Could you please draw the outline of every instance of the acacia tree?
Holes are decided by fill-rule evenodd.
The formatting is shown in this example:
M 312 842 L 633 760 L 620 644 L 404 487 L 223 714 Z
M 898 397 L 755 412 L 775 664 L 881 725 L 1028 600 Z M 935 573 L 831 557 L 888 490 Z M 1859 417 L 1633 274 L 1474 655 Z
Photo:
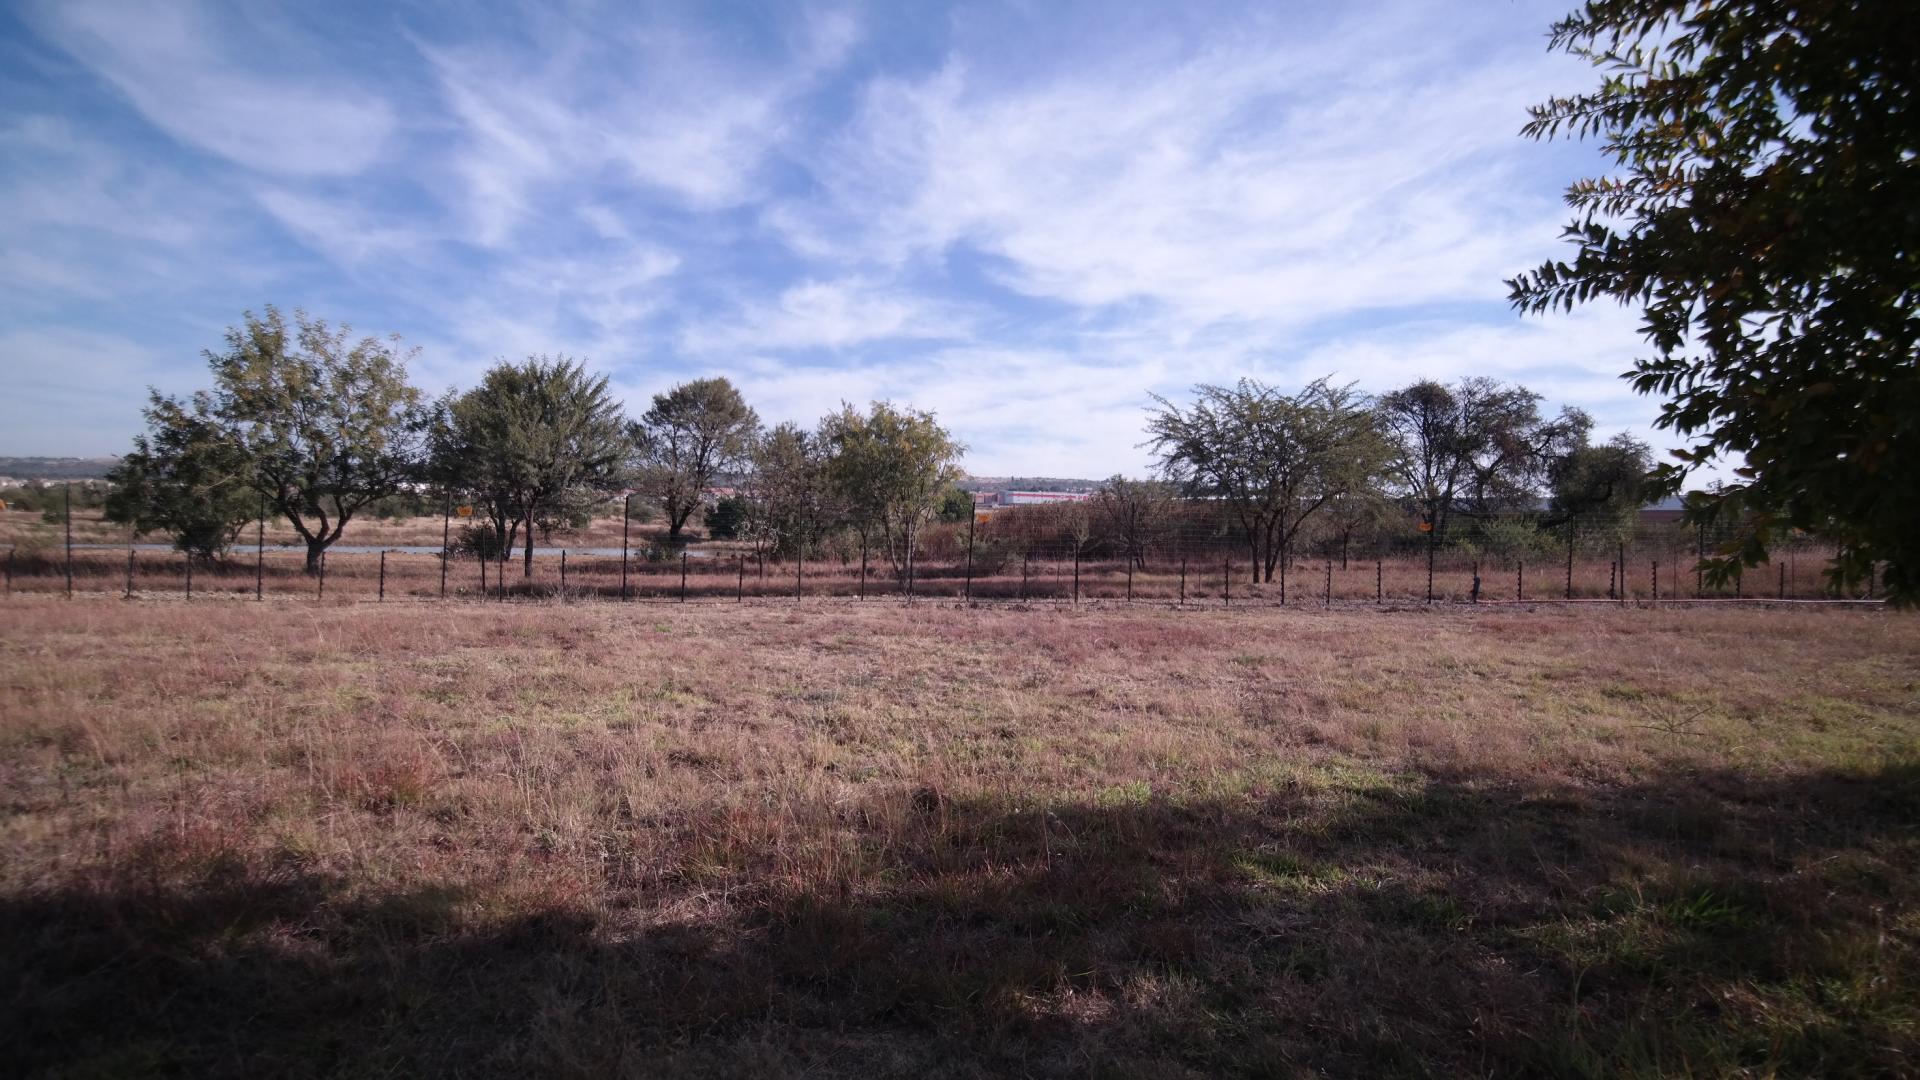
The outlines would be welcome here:
M 1391 437 L 1395 451 L 1389 461 L 1389 476 L 1398 494 L 1409 501 L 1429 529 L 1430 542 L 1440 543 L 1456 513 L 1482 517 L 1525 504 L 1538 490 L 1553 460 L 1583 442 L 1592 422 L 1579 410 L 1567 409 L 1554 421 L 1543 420 L 1538 409 L 1541 396 L 1522 386 L 1510 386 L 1486 377 L 1465 377 L 1451 386 L 1425 379 L 1382 396 L 1376 403 L 1382 426 Z
M 1602 445 L 1583 445 L 1555 460 L 1548 473 L 1552 496 L 1546 526 L 1578 529 L 1583 534 L 1601 533 L 1616 541 L 1630 537 L 1638 521 L 1638 511 L 1646 503 L 1653 460 L 1649 445 L 1623 432 Z
M 1290 396 L 1252 379 L 1242 379 L 1234 387 L 1196 386 L 1194 403 L 1184 409 L 1155 394 L 1160 409 L 1150 413 L 1147 431 L 1165 477 L 1193 497 L 1223 500 L 1240 525 L 1251 553 L 1253 582 L 1271 581 L 1275 568 L 1305 523 L 1331 499 L 1375 484 L 1390 453 L 1375 412 L 1351 387 L 1336 387 L 1323 377 Z
M 560 357 L 534 356 L 521 363 L 498 362 L 474 389 L 442 400 L 436 408 L 430 444 L 430 475 L 449 490 L 465 492 L 481 505 L 494 530 L 500 551 L 508 551 L 523 537 L 523 575 L 531 576 L 535 525 L 608 499 L 627 482 L 626 464 L 632 450 L 619 404 L 609 396 L 607 377 L 590 377 L 582 364 Z
M 912 569 L 916 542 L 922 527 L 931 519 L 945 491 L 962 477 L 956 463 L 964 450 L 936 420 L 933 414 L 876 401 L 864 415 L 849 404 L 822 419 L 819 433 L 827 448 L 825 476 L 829 489 L 844 506 L 848 520 L 866 545 L 879 538 L 899 579 L 905 582 Z
M 1164 534 L 1172 517 L 1174 502 L 1173 492 L 1165 483 L 1152 480 L 1132 480 L 1116 475 L 1100 486 L 1090 501 L 1102 531 L 1119 546 L 1128 560 L 1139 569 L 1146 570 L 1147 549 Z
M 1676 492 L 1692 470 L 1716 461 L 1741 462 L 1731 483 L 1686 496 L 1688 522 L 1738 524 L 1743 536 L 1703 565 L 1717 582 L 1765 559 L 1770 542 L 1794 528 L 1825 535 L 1839 547 L 1831 573 L 1837 582 L 1858 581 L 1883 559 L 1888 596 L 1904 604 L 1920 601 L 1920 286 L 1920 49 L 1920 33 L 1910 3 L 1782 3 L 1771 0 L 1594 0 L 1552 27 L 1551 44 L 1608 71 L 1600 89 L 1537 105 L 1524 132 L 1535 139 L 1600 135 L 1619 172 L 1573 183 L 1566 196 L 1577 215 L 1564 234 L 1577 250 L 1571 262 L 1549 262 L 1508 282 L 1515 307 L 1535 313 L 1606 297 L 1644 308 L 1643 333 L 1653 352 L 1627 374 L 1636 391 L 1665 396 L 1657 425 L 1698 441 L 1656 471 L 1661 490 Z
M 758 416 L 726 378 L 718 377 L 690 381 L 654 397 L 650 408 L 632 428 L 641 487 L 660 504 L 667 519 L 669 544 L 678 544 L 687 519 L 701 506 L 716 475 L 735 469 L 744 461 L 759 427 Z
M 750 456 L 750 467 L 746 480 L 749 521 L 748 533 L 760 551 L 769 549 L 783 556 L 800 555 L 834 519 L 825 477 L 827 450 L 823 438 L 791 422 L 785 422 L 755 440 Z
M 134 438 L 135 446 L 106 475 L 111 487 L 104 504 L 106 520 L 131 525 L 136 533 L 165 532 L 179 551 L 210 562 L 233 545 L 241 528 L 253 520 L 260 501 L 254 489 L 249 460 L 213 412 L 211 397 L 203 391 L 186 402 L 154 392 L 144 413 L 150 430 Z
M 296 309 L 292 328 L 274 306 L 266 307 L 264 317 L 245 312 L 243 325 L 226 331 L 226 351 L 206 353 L 217 386 L 208 396 L 206 415 L 218 421 L 226 437 L 248 463 L 253 485 L 306 542 L 306 571 L 317 573 L 321 556 L 362 507 L 400 491 L 416 470 L 425 425 L 419 392 L 408 384 L 398 339 L 354 338 L 346 325 L 335 328 Z

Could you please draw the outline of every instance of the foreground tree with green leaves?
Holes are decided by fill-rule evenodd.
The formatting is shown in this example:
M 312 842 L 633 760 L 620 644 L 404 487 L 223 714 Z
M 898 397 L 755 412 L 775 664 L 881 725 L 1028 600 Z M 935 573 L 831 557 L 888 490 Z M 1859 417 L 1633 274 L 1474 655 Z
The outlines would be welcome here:
M 1195 401 L 1184 409 L 1155 394 L 1159 408 L 1148 415 L 1148 439 L 1166 479 L 1181 486 L 1189 498 L 1219 499 L 1228 506 L 1248 544 L 1254 582 L 1268 581 L 1306 523 L 1331 500 L 1378 485 L 1392 452 L 1376 412 L 1361 394 L 1321 378 L 1290 395 L 1255 380 L 1243 379 L 1231 387 L 1202 385 L 1195 388 Z
M 206 396 L 204 413 L 247 464 L 253 486 L 307 543 L 307 572 L 317 573 L 322 555 L 361 509 L 402 489 L 417 469 L 425 426 L 419 391 L 408 384 L 398 338 L 353 337 L 349 326 L 335 327 L 296 310 L 291 327 L 278 309 L 269 305 L 261 317 L 247 311 L 242 325 L 226 331 L 226 351 L 206 353 L 216 385 Z
M 632 438 L 638 452 L 636 463 L 642 488 L 661 505 L 668 523 L 668 543 L 678 545 L 686 522 L 703 503 L 716 475 L 737 469 L 745 461 L 759 430 L 759 417 L 729 380 L 720 377 L 692 380 L 654 397 L 651 407 L 632 428 Z
M 1578 251 L 1571 262 L 1549 262 L 1508 282 L 1515 307 L 1535 313 L 1606 297 L 1645 308 L 1644 334 L 1654 351 L 1627 375 L 1639 392 L 1666 396 L 1658 425 L 1698 441 L 1656 472 L 1662 489 L 1676 492 L 1691 470 L 1715 461 L 1742 460 L 1733 482 L 1686 498 L 1689 521 L 1740 525 L 1742 538 L 1708 561 L 1708 574 L 1721 582 L 1764 560 L 1773 539 L 1792 527 L 1820 534 L 1839 545 L 1831 573 L 1838 584 L 1861 580 L 1883 561 L 1888 595 L 1898 602 L 1920 603 L 1920 220 L 1920 22 L 1911 4 L 1892 2 L 1786 4 L 1765 0 L 1704 4 L 1678 0 L 1595 0 L 1553 26 L 1551 46 L 1589 60 L 1609 73 L 1599 89 L 1536 106 L 1524 133 L 1535 138 L 1601 136 L 1620 172 L 1573 183 L 1566 198 L 1578 215 L 1565 234 Z
M 203 392 L 186 402 L 154 392 L 144 413 L 149 431 L 135 437 L 134 446 L 106 475 L 111 488 L 105 499 L 105 519 L 131 526 L 137 534 L 166 533 L 179 551 L 210 563 L 233 545 L 241 529 L 256 518 L 264 502 L 254 487 L 250 460 L 214 414 L 211 397 Z
M 930 413 L 876 401 L 865 414 L 848 404 L 822 420 L 819 433 L 827 449 L 825 476 L 828 490 L 839 500 L 864 546 L 876 538 L 882 542 L 897 575 L 903 582 L 911 575 L 917 540 L 922 528 L 932 519 L 945 492 L 962 478 L 957 462 L 964 450 Z
M 531 576 L 535 525 L 556 522 L 608 500 L 626 483 L 632 446 L 619 404 L 609 394 L 607 376 L 592 377 L 579 362 L 536 355 L 521 363 L 498 362 L 474 389 L 438 403 L 430 439 L 429 476 L 449 490 L 467 493 L 479 503 L 496 533 L 497 550 L 511 550 L 518 539 L 523 542 L 523 575 Z

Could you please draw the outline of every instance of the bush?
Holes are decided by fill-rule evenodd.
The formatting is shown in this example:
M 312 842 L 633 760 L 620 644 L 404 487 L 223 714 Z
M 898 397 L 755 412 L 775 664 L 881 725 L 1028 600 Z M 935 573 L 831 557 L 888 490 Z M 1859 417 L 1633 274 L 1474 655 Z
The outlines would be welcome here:
M 719 500 L 711 510 L 707 511 L 703 519 L 710 538 L 718 540 L 730 540 L 737 539 L 747 516 L 744 501 L 737 497 L 727 497 Z

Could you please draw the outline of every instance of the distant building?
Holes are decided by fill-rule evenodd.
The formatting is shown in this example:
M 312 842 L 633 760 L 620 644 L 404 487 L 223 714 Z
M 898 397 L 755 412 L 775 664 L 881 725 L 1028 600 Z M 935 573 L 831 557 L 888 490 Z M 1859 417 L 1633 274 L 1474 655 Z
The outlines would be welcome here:
M 1083 492 L 1034 492 L 1011 491 L 998 493 L 1002 501 L 1001 505 L 1009 506 L 1080 502 L 1087 501 L 1092 497 L 1091 493 Z

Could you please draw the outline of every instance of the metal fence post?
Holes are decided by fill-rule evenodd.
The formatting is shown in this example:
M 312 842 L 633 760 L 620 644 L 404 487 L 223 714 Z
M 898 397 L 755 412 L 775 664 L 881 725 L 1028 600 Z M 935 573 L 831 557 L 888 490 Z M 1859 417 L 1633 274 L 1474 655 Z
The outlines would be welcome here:
M 964 598 L 970 604 L 973 574 L 975 530 L 977 519 L 977 500 L 973 493 L 969 492 L 970 507 L 967 540 L 967 554 L 965 575 Z
M 1435 565 L 1436 533 L 1429 531 L 1427 550 L 1427 577 L 1425 602 L 1430 605 L 1433 601 L 1433 588 L 1435 572 Z
M 563 548 L 560 554 L 559 571 L 559 597 L 562 603 L 566 601 L 567 551 Z
M 1030 552 L 1023 550 L 1022 557 L 1022 571 L 1019 597 L 1023 602 L 1027 598 L 1029 571 Z
M 1126 599 L 1129 604 L 1133 598 L 1133 590 L 1134 566 L 1131 554 L 1129 554 L 1127 564 Z
M 683 548 L 680 571 L 679 602 L 685 603 L 687 595 L 687 578 L 688 552 Z
M 135 551 L 133 537 L 130 530 L 127 564 L 125 591 L 124 599 L 131 600 L 133 589 Z
M 737 590 L 736 603 L 744 603 L 744 553 L 736 556 L 737 566 Z
M 1653 603 L 1658 604 L 1659 600 L 1659 563 L 1657 559 L 1651 561 L 1651 577 L 1652 599 Z
M 1376 556 L 1376 604 L 1383 603 L 1383 558 Z
M 387 551 L 383 548 L 379 554 L 378 589 L 378 600 L 383 602 L 385 593 Z
M 1617 575 L 1618 583 L 1619 600 L 1623 604 L 1627 603 L 1629 597 L 1627 563 L 1625 556 L 1625 543 L 1617 543 L 1617 561 L 1618 571 Z
M 65 524 L 65 567 L 66 597 L 71 600 L 73 593 L 73 549 L 71 507 L 71 482 L 67 482 L 63 487 L 65 504 L 64 514 Z
M 629 598 L 628 575 L 630 514 L 631 493 L 623 498 L 622 525 L 621 580 L 621 597 L 623 601 Z
M 797 603 L 802 599 L 804 564 L 804 538 L 796 548 L 796 588 L 795 597 Z M 683 552 L 683 598 L 684 596 L 684 560 L 685 556 Z
M 1179 604 L 1183 608 L 1186 594 L 1187 558 L 1183 557 L 1180 566 L 1179 597 Z
M 263 601 L 264 559 L 264 531 L 265 501 L 263 497 L 261 503 L 257 526 L 256 577 L 256 601 Z
M 440 577 L 440 597 L 443 601 L 446 596 L 450 556 L 450 538 L 451 492 L 449 488 L 443 503 L 443 543 L 440 555 L 441 560 Z
M 1231 606 L 1231 580 L 1230 557 L 1223 559 L 1223 594 L 1225 606 Z
M 319 568 L 317 592 L 317 599 L 324 597 L 324 589 L 326 577 L 326 552 L 323 550 L 320 555 L 319 560 Z
M 192 576 L 193 566 L 190 552 L 184 557 L 185 580 L 185 590 L 184 595 L 186 600 L 190 601 L 192 597 Z
M 1786 593 L 1786 575 L 1787 567 L 1785 563 L 1781 563 L 1778 568 L 1779 583 L 1778 584 L 1778 599 L 1785 599 Z
M 860 577 L 858 591 L 858 600 L 865 600 L 868 572 L 868 542 L 863 535 L 861 550 L 861 556 Z
M 1080 549 L 1079 544 L 1076 540 L 1074 551 L 1073 574 L 1073 583 L 1072 602 L 1077 605 L 1080 593 Z
M 1331 559 L 1326 560 L 1325 583 L 1323 593 L 1323 607 L 1330 608 L 1331 594 Z
M 1570 601 L 1572 597 L 1574 553 L 1574 538 L 1570 526 L 1567 544 L 1565 599 Z

